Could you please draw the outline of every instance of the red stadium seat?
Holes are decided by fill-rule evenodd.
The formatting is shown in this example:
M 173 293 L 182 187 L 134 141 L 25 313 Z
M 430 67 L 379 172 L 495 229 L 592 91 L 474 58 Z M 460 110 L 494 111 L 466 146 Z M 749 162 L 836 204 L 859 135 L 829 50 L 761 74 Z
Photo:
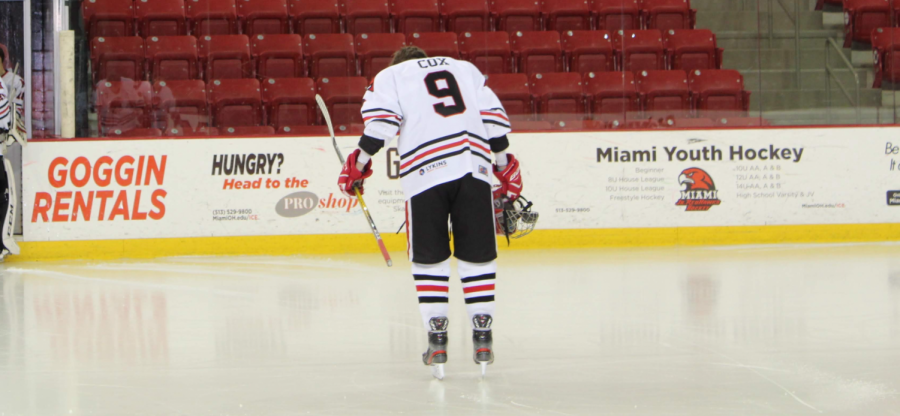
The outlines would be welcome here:
M 238 17 L 245 35 L 252 36 L 258 34 L 285 34 L 290 33 L 290 29 L 287 6 L 285 0 L 237 0 L 237 7 Z
M 219 133 L 223 136 L 271 136 L 275 135 L 275 129 L 270 126 L 236 126 L 234 127 L 228 127 L 219 129 Z
M 172 128 L 163 130 L 163 134 L 168 137 L 192 137 L 215 136 L 219 135 L 218 129 L 211 127 L 203 127 L 195 130 L 178 128 Z
M 546 73 L 544 74 L 535 74 L 530 77 L 531 90 L 536 102 L 536 112 L 541 119 L 550 121 L 583 119 L 585 114 L 584 96 L 581 75 L 573 73 Z
M 85 30 L 88 40 L 97 37 L 109 37 L 134 36 L 134 13 L 132 0 L 86 0 L 82 2 L 82 12 Z
M 519 32 L 511 36 L 511 48 L 514 53 L 517 64 L 517 72 L 528 74 L 539 73 L 564 72 L 560 37 L 559 32 L 545 31 L 543 32 Z
M 153 84 L 152 106 L 153 110 L 153 126 L 165 130 L 173 128 L 179 128 L 187 130 L 196 130 L 209 125 L 209 118 L 206 86 L 201 80 L 173 80 L 171 81 L 158 81 Z
M 892 83 L 900 81 L 900 29 L 896 28 L 876 28 L 871 35 L 871 40 L 875 58 L 874 61 L 874 78 L 873 88 L 880 88 L 884 79 Z
M 316 92 L 316 85 L 314 80 L 310 78 L 292 78 L 288 79 L 269 79 L 262 82 L 262 98 L 266 116 L 266 124 L 278 130 L 285 126 L 308 125 L 315 124 L 317 116 L 317 106 L 315 98 Z
M 396 24 L 396 32 L 404 34 L 430 32 L 437 32 L 441 31 L 440 8 L 437 0 L 391 0 L 391 9 L 393 18 Z
M 441 5 L 443 21 L 447 32 L 453 32 L 458 34 L 466 32 L 487 31 L 491 31 L 491 26 L 489 4 L 490 0 L 442 0 Z
M 542 10 L 545 20 L 546 30 L 562 32 L 573 30 L 591 30 L 591 13 L 589 7 L 588 0 L 542 0 Z
M 511 120 L 528 120 L 532 118 L 534 113 L 533 100 L 529 87 L 529 83 L 528 76 L 524 74 L 493 74 L 488 76 L 486 84 L 495 94 L 500 100 L 507 114 Z
M 473 63 L 477 67 L 484 73 L 512 73 L 512 64 L 510 44 L 508 34 L 504 32 L 467 32 L 459 36 L 459 41 L 461 58 Z
M 406 36 L 400 33 L 388 34 L 377 33 L 375 34 L 360 34 L 356 35 L 356 51 L 362 76 L 372 79 L 382 70 L 390 65 L 394 52 L 406 45 Z
M 331 117 L 336 132 L 346 131 L 354 124 L 362 125 L 361 109 L 363 101 L 363 96 L 368 85 L 366 78 L 360 77 L 334 77 L 320 79 L 317 84 L 319 93 L 325 102 Z
M 691 30 L 669 30 L 664 33 L 664 45 L 669 69 L 682 69 L 688 71 L 696 69 L 717 69 L 721 68 L 723 49 L 717 48 L 715 35 L 707 29 L 695 29 Z
M 111 81 L 119 81 L 123 79 L 138 80 L 144 80 L 144 47 L 142 37 L 96 37 L 91 42 L 91 54 L 94 83 L 104 80 Z
M 364 33 L 391 33 L 391 28 L 389 0 L 342 0 L 343 13 L 346 24 L 346 32 L 351 34 Z
M 563 34 L 562 43 L 565 54 L 565 61 L 569 72 L 574 72 L 584 74 L 591 72 L 611 71 L 615 69 L 615 56 L 610 32 L 599 31 L 570 31 Z
M 687 116 L 690 111 L 690 93 L 688 88 L 687 77 L 684 71 L 676 70 L 669 71 L 652 70 L 644 71 L 636 75 L 636 82 L 640 97 L 642 107 L 646 115 L 656 118 Z
M 853 41 L 868 43 L 870 42 L 871 34 L 874 29 L 881 27 L 891 27 L 891 16 L 892 12 L 891 7 L 891 2 L 888 0 L 845 0 L 843 5 L 845 25 L 844 29 L 845 33 L 845 38 L 844 47 L 847 48 L 851 47 Z
M 154 37 L 146 39 L 147 60 L 150 73 L 150 77 L 153 81 L 166 80 L 182 80 L 199 78 L 197 39 L 191 36 Z
M 685 29 L 693 29 L 695 24 L 696 10 L 691 9 L 689 0 L 642 0 L 641 7 L 642 10 L 644 29 L 657 29 L 663 31 Z
M 256 126 L 261 125 L 261 100 L 259 82 L 255 79 L 216 79 L 207 84 L 212 125 L 220 129 L 229 127 L 244 126 Z
M 308 73 L 311 78 L 357 76 L 353 36 L 349 34 L 309 34 L 304 37 L 304 52 L 310 67 Z
M 138 31 L 141 37 L 160 36 L 180 36 L 187 35 L 187 30 L 184 4 L 183 0 L 135 0 L 134 5 L 135 17 L 138 22 Z
M 407 44 L 416 46 L 424 50 L 428 56 L 444 56 L 459 59 L 460 57 L 458 41 L 458 36 L 453 33 L 430 32 L 432 33 L 413 33 L 407 36 Z
M 511 33 L 515 33 L 519 31 L 538 31 L 542 29 L 541 11 L 540 0 L 491 0 L 491 6 L 492 14 L 496 22 L 497 30 Z
M 584 78 L 584 87 L 589 105 L 589 110 L 596 118 L 605 119 L 604 115 L 623 116 L 627 114 L 637 114 L 640 110 L 640 103 L 633 73 L 629 71 L 616 71 L 614 72 L 599 72 L 586 74 Z
M 139 129 L 125 130 L 127 131 L 115 130 L 109 132 L 108 137 L 136 138 L 144 138 L 161 137 L 163 132 L 159 129 L 153 128 L 137 128 Z
M 591 0 L 591 9 L 595 16 L 595 27 L 599 30 L 607 30 L 614 34 L 620 30 L 636 30 L 641 29 L 640 14 L 640 9 L 638 0 Z
M 203 79 L 208 82 L 213 79 L 253 78 L 254 74 L 248 37 L 244 35 L 217 35 L 215 36 L 205 36 L 199 39 L 199 52 L 200 64 L 203 69 Z
M 744 91 L 742 74 L 735 70 L 712 70 L 694 70 L 689 73 L 688 84 L 693 103 L 693 108 L 702 116 L 742 115 L 749 110 L 750 91 Z
M 121 81 L 117 82 L 107 81 L 102 81 L 96 85 L 97 99 L 97 106 L 98 126 L 101 136 L 106 136 L 110 134 L 121 134 L 125 131 L 140 128 L 150 128 L 151 85 L 145 81 Z
M 327 126 L 322 125 L 304 126 L 306 125 L 297 126 L 291 125 L 293 126 L 284 126 L 276 130 L 276 135 L 295 136 L 322 136 L 326 137 L 330 135 Z
M 269 78 L 290 78 L 306 76 L 306 64 L 302 48 L 302 39 L 299 35 L 291 34 L 258 34 L 251 37 L 251 54 L 256 62 L 256 71 L 258 78 L 264 79 Z
M 900 81 L 900 29 L 887 27 L 881 27 L 872 31 L 872 48 L 875 53 L 875 81 L 872 85 L 872 88 L 881 88 L 881 84 L 883 80 L 894 82 Z
M 185 0 L 187 21 L 190 27 L 191 35 L 199 38 L 203 36 L 212 35 L 222 35 L 235 34 L 239 33 L 237 21 L 237 9 L 234 0 Z
M 613 41 L 616 50 L 619 68 L 626 71 L 640 72 L 646 70 L 659 70 L 666 69 L 666 63 L 664 57 L 664 49 L 661 32 L 657 30 L 635 30 L 633 31 L 625 31 L 620 35 L 615 35 Z
M 289 6 L 289 14 L 293 24 L 293 32 L 300 35 L 323 33 L 340 33 L 341 29 L 340 24 L 340 8 L 337 0 L 288 0 Z

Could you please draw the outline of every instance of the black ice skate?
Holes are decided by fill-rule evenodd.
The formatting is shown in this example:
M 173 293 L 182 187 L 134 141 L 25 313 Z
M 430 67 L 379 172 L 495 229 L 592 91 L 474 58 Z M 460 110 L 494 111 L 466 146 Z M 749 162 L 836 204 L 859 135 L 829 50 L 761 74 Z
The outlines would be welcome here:
M 485 377 L 487 365 L 492 364 L 494 360 L 492 348 L 492 333 L 491 329 L 492 317 L 486 314 L 478 314 L 473 317 L 474 328 L 473 333 L 474 362 L 481 366 L 482 377 Z
M 446 353 L 448 319 L 445 317 L 435 317 L 430 319 L 429 324 L 431 329 L 428 333 L 428 349 L 423 355 L 423 362 L 425 365 L 432 366 L 432 372 L 434 377 L 441 380 L 444 378 L 444 365 L 447 361 L 447 351 Z

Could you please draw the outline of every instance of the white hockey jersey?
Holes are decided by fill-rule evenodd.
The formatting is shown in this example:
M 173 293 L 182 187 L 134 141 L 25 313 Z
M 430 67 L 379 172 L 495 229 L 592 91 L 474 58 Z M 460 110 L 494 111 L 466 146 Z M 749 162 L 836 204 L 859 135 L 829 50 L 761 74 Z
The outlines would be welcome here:
M 17 113 L 17 124 L 16 128 L 22 136 L 20 137 L 25 137 L 26 130 L 25 125 L 24 103 L 25 93 L 25 84 L 23 78 L 9 70 L 6 73 L 2 78 L 7 88 L 7 94 L 10 102 L 11 110 L 14 107 Z
M 400 176 L 406 199 L 434 186 L 460 178 L 469 173 L 474 177 L 492 183 L 492 139 L 498 151 L 497 142 L 500 138 L 505 143 L 505 135 L 510 132 L 509 120 L 498 98 L 485 84 L 485 78 L 475 66 L 468 62 L 445 57 L 432 57 L 424 59 L 407 61 L 384 69 L 377 75 L 365 94 L 361 114 L 366 127 L 360 146 L 370 154 L 391 142 L 399 131 Z
M 3 78 L 0 78 L 0 134 L 4 133 L 8 133 L 11 128 L 13 128 L 12 123 L 13 118 L 12 113 L 13 110 L 12 105 L 13 97 L 9 97 L 11 92 Z

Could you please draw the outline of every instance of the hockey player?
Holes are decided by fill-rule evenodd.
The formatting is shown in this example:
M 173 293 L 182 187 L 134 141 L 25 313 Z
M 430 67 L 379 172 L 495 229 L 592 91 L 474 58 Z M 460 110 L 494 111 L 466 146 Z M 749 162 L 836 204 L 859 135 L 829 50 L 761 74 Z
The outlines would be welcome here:
M 25 116 L 24 112 L 25 86 L 23 78 L 13 71 L 7 69 L 7 63 L 4 59 L 3 54 L 0 54 L 0 77 L 5 83 L 10 94 L 10 98 L 12 103 L 15 107 L 17 115 L 16 120 L 16 135 L 20 138 L 26 137 Z
M 346 160 L 338 184 L 344 194 L 353 196 L 353 187 L 362 189 L 364 180 L 372 175 L 370 158 L 399 134 L 398 149 L 401 157 L 400 178 L 406 199 L 407 243 L 422 319 L 428 334 L 429 347 L 423 355 L 423 363 L 432 366 L 435 377 L 443 378 L 443 364 L 447 362 L 448 288 L 450 273 L 450 233 L 452 228 L 454 249 L 453 254 L 458 260 L 457 271 L 461 278 L 468 316 L 473 330 L 474 359 L 484 372 L 493 359 L 491 326 L 495 308 L 494 297 L 497 249 L 493 200 L 502 196 L 515 201 L 522 189 L 518 160 L 506 151 L 509 145 L 506 134 L 510 132 L 509 120 L 498 98 L 485 84 L 485 78 L 472 63 L 444 57 L 429 57 L 418 47 L 404 47 L 395 53 L 392 65 L 379 73 L 365 94 L 362 112 L 365 128 L 357 149 Z M 500 182 L 492 196 L 492 176 Z M 496 162 L 492 166 L 492 152 Z
M 24 123 L 20 120 L 24 119 L 24 83 L 18 75 L 6 69 L 6 62 L 0 53 L 0 221 L 2 233 L 0 233 L 0 261 L 10 254 L 19 254 L 19 249 L 13 237 L 16 209 L 15 183 L 11 165 L 5 156 L 7 147 L 17 140 L 24 141 L 25 133 Z

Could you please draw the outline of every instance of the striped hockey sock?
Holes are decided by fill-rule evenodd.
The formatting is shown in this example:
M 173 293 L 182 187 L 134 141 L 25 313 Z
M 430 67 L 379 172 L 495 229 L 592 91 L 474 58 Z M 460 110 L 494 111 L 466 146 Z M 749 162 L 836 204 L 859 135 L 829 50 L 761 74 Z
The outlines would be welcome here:
M 467 312 L 469 317 L 469 323 L 474 328 L 472 318 L 477 314 L 486 314 L 494 316 L 495 306 L 495 301 L 496 261 L 492 261 L 484 263 L 472 263 L 458 260 L 458 272 L 461 278 Z
M 450 260 L 448 259 L 440 263 L 434 264 L 426 264 L 412 263 L 412 271 L 416 286 L 420 310 L 424 325 L 426 330 L 430 330 L 429 322 L 431 318 L 441 316 L 445 317 L 449 314 L 448 295 L 448 290 L 450 271 Z

